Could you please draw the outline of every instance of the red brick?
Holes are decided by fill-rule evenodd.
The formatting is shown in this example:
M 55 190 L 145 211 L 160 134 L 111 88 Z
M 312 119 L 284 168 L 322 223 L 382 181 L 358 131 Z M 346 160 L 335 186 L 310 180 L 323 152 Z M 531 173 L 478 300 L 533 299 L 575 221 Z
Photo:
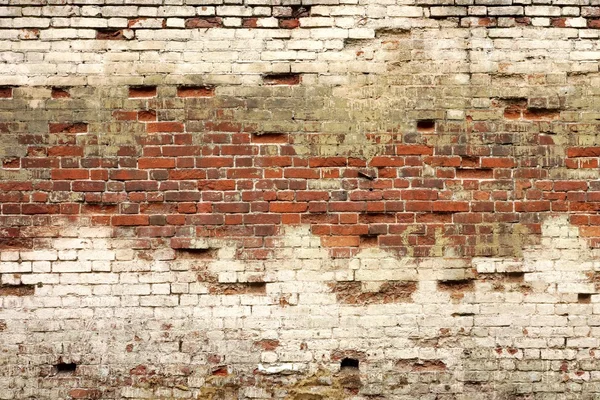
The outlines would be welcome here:
M 284 202 L 272 202 L 269 206 L 269 211 L 277 213 L 301 213 L 306 211 L 308 207 L 308 204 L 304 202 L 300 203 Z
M 405 161 L 404 157 L 381 156 L 376 156 L 371 159 L 369 165 L 373 167 L 400 167 L 405 165 Z
M 37 204 L 22 204 L 21 209 L 21 213 L 26 215 L 31 214 L 58 214 L 60 210 L 59 205 Z
M 84 153 L 83 146 L 54 146 L 48 148 L 48 156 L 53 157 L 82 157 Z
M 74 181 L 72 185 L 72 190 L 76 192 L 100 192 L 105 190 L 106 183 L 101 181 Z
M 553 188 L 556 191 L 585 191 L 589 188 L 587 182 L 581 181 L 555 181 Z
M 115 110 L 117 111 L 113 111 L 112 115 L 116 120 L 127 121 L 136 121 L 137 119 L 138 113 L 137 111 L 133 111 Z
M 143 169 L 157 169 L 161 168 L 164 169 L 175 168 L 176 164 L 176 159 L 172 158 L 138 158 L 138 168 Z
M 149 225 L 149 215 L 115 215 L 117 216 L 112 216 L 111 221 L 112 226 L 134 226 Z
M 327 247 L 358 247 L 360 243 L 360 238 L 357 236 L 326 236 L 321 238 L 321 242 L 322 246 Z
M 89 171 L 82 169 L 60 169 L 56 170 L 52 170 L 51 175 L 52 180 L 66 180 L 89 179 Z
M 174 132 L 184 132 L 184 124 L 180 122 L 148 122 L 146 129 L 148 133 L 153 133 Z
M 141 110 L 137 112 L 139 121 L 147 122 L 150 121 L 156 121 L 157 119 L 157 115 L 155 110 Z
M 570 157 L 600 157 L 600 147 L 576 147 L 574 148 L 568 148 L 567 151 L 567 156 Z
M 515 160 L 508 158 L 499 158 L 496 157 L 492 158 L 481 158 L 481 168 L 511 168 L 515 166 Z

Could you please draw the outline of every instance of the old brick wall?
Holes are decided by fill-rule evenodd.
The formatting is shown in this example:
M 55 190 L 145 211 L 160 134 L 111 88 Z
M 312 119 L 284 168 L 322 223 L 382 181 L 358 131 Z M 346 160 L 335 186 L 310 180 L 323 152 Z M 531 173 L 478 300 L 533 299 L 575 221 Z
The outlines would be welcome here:
M 0 399 L 276 399 L 299 400 L 354 399 L 591 399 L 600 397 L 600 257 L 600 137 L 600 8 L 594 0 L 6 0 L 0 2 Z

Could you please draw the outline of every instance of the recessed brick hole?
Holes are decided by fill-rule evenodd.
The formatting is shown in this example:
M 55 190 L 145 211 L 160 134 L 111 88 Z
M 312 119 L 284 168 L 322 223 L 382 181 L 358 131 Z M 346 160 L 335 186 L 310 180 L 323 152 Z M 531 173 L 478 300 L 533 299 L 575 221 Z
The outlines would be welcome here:
M 51 96 L 53 99 L 70 98 L 70 94 L 67 90 L 67 89 L 57 87 L 53 87 L 51 91 Z
M 129 88 L 129 98 L 146 98 L 155 97 L 157 94 L 157 87 L 155 86 L 133 86 Z
M 189 248 L 191 249 L 176 249 L 176 259 L 211 259 L 215 258 L 218 249 L 209 248 L 195 249 Z
M 296 85 L 300 84 L 301 80 L 301 74 L 295 73 L 284 73 L 280 74 L 269 74 L 263 76 L 263 82 L 268 85 Z
M 588 293 L 579 293 L 578 296 L 578 303 L 581 303 L 586 304 L 591 303 L 591 298 L 592 294 Z
M 471 291 L 474 289 L 474 284 L 473 280 L 464 279 L 462 280 L 446 280 L 438 282 L 438 286 L 439 290 L 456 292 Z
M 460 168 L 456 170 L 456 178 L 461 179 L 493 179 L 493 169 L 476 169 Z
M 417 123 L 417 131 L 420 132 L 434 132 L 435 130 L 435 120 L 429 119 L 425 119 L 423 120 L 418 120 Z
M 524 280 L 525 273 L 523 272 L 507 272 L 506 275 L 508 281 L 514 283 L 522 283 Z
M 2 284 L 4 285 L 0 285 L 0 296 L 29 296 L 34 295 L 35 291 L 35 286 L 33 285 L 20 284 L 16 285 Z
M 378 235 L 360 235 L 359 238 L 360 238 L 360 242 L 359 247 L 377 247 L 378 245 Z
M 214 96 L 215 90 L 215 86 L 180 86 L 177 90 L 177 97 L 210 97 Z
M 446 364 L 440 360 L 430 360 L 408 359 L 401 359 L 396 362 L 396 368 L 404 372 L 412 371 L 413 372 L 441 372 L 446 370 Z
M 252 135 L 251 139 L 253 143 L 288 143 L 289 138 L 287 133 L 264 133 L 258 134 L 256 133 Z
M 71 374 L 75 373 L 77 368 L 77 364 L 75 363 L 65 363 L 61 361 L 53 366 L 55 367 L 55 368 L 58 374 Z
M 524 111 L 523 114 L 524 119 L 529 120 L 555 120 L 560 118 L 560 111 L 555 109 L 537 108 L 531 108 Z
M 128 39 L 124 36 L 123 30 L 115 29 L 99 29 L 96 33 L 96 39 L 101 40 L 124 40 Z
M 88 133 L 88 124 L 83 122 L 79 122 L 77 123 L 49 123 L 49 133 L 66 133 L 70 134 L 83 133 Z
M 359 361 L 358 359 L 350 358 L 345 358 L 341 360 L 341 370 L 353 370 L 357 371 L 359 368 Z
M 240 295 L 244 294 L 255 295 L 266 295 L 266 282 L 239 282 L 237 283 L 230 283 L 214 284 L 209 287 L 209 294 L 235 295 Z
M 377 292 L 363 292 L 361 282 L 338 282 L 330 284 L 332 292 L 336 294 L 336 298 L 338 302 L 348 304 L 383 304 L 407 302 L 412 302 L 412 295 L 416 290 L 416 282 L 410 281 L 392 281 L 383 283 Z
M 205 28 L 222 27 L 222 19 L 218 17 L 214 17 L 212 18 L 189 18 L 185 20 L 185 27 L 189 29 L 192 28 Z
M 279 28 L 286 29 L 294 29 L 299 27 L 300 26 L 299 19 L 295 18 L 288 18 L 284 19 L 280 19 L 278 24 Z
M 4 86 L 5 87 L 0 86 L 0 98 L 12 98 L 13 94 L 13 88 Z
M 229 375 L 228 367 L 226 366 L 219 366 L 212 370 L 211 374 L 214 376 L 225 376 Z

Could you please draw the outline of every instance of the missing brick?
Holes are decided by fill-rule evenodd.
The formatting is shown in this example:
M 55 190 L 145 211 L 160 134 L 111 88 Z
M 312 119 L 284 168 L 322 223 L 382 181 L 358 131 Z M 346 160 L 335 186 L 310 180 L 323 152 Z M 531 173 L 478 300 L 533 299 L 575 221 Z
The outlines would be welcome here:
M 591 299 L 592 295 L 591 293 L 579 293 L 577 299 L 578 303 L 587 304 L 591 303 Z
M 189 29 L 200 28 L 212 28 L 224 26 L 223 25 L 222 19 L 218 17 L 210 17 L 208 18 L 189 18 L 185 20 L 185 27 Z
M 560 110 L 555 109 L 543 108 L 527 108 L 523 113 L 523 118 L 527 120 L 556 120 L 560 118 Z
M 8 86 L 0 86 L 0 99 L 9 99 L 13 97 L 13 88 Z
M 266 282 L 239 282 L 237 283 L 219 283 L 213 284 L 209 286 L 209 293 L 219 295 L 266 295 Z
M 56 373 L 60 375 L 73 374 L 76 372 L 77 368 L 77 364 L 75 363 L 66 363 L 61 360 L 63 359 L 59 359 L 59 362 L 53 366 L 55 367 Z
M 30 296 L 35 294 L 35 285 L 21 284 L 14 285 L 6 284 L 2 284 L 0 287 L 0 296 L 20 296 L 18 297 L 26 296 Z
M 349 370 L 358 370 L 359 368 L 359 361 L 358 359 L 350 358 L 345 358 L 341 360 L 340 367 L 343 371 L 344 369 Z
M 396 368 L 403 372 L 441 372 L 446 371 L 446 364 L 440 360 L 431 360 L 409 359 L 401 359 L 396 362 Z
M 374 234 L 368 234 L 364 235 L 360 235 L 359 238 L 360 240 L 359 247 L 364 248 L 371 248 L 378 247 L 378 235 Z
M 129 35 L 124 30 L 120 29 L 98 29 L 96 32 L 96 40 L 129 40 L 133 38 L 133 34 Z
M 211 248 L 189 248 L 185 249 L 176 249 L 176 259 L 181 260 L 188 260 L 193 259 L 198 260 L 196 259 L 205 260 L 213 259 L 216 257 L 217 249 Z
M 291 13 L 291 17 L 295 18 L 299 18 L 310 17 L 311 7 L 310 5 L 292 5 L 291 8 L 292 9 Z
M 177 97 L 210 97 L 214 96 L 215 92 L 215 86 L 181 86 L 177 88 Z
M 435 120 L 431 119 L 425 119 L 421 120 L 417 120 L 417 132 L 434 132 L 435 130 Z
M 54 99 L 58 99 L 71 98 L 70 94 L 66 88 L 54 87 L 52 87 L 51 92 L 51 97 Z
M 268 74 L 263 76 L 263 82 L 268 85 L 297 85 L 301 83 L 301 74 L 297 73 L 282 73 L 280 74 Z
M 397 39 L 404 38 L 409 38 L 411 34 L 411 29 L 393 28 L 381 28 L 375 30 L 375 37 L 380 38 L 393 37 Z
M 383 304 L 407 302 L 412 302 L 412 295 L 416 290 L 416 282 L 410 281 L 391 281 L 381 283 L 378 290 L 363 291 L 362 282 L 338 282 L 330 284 L 333 293 L 335 293 L 338 302 L 348 304 L 360 304 L 364 305 L 373 304 Z
M 133 86 L 129 88 L 129 92 L 128 97 L 131 98 L 147 98 L 156 97 L 157 93 L 157 87 L 155 86 Z
M 474 291 L 474 281 L 469 279 L 464 279 L 460 280 L 444 280 L 438 282 L 438 289 L 444 291 L 459 292 L 470 291 Z
M 211 375 L 216 376 L 228 376 L 229 374 L 229 370 L 227 366 L 219 366 L 214 368 L 213 368 L 211 372 Z
M 251 139 L 253 143 L 263 144 L 268 144 L 289 143 L 289 135 L 286 133 L 257 133 L 252 135 Z

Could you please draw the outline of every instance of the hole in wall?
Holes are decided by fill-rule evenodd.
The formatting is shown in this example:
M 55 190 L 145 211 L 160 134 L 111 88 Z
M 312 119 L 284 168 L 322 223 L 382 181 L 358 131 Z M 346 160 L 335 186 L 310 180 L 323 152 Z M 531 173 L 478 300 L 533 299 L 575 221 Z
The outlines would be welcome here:
M 69 98 L 71 97 L 69 92 L 68 92 L 67 88 L 56 87 L 52 87 L 51 92 L 51 97 L 54 99 Z
M 341 370 L 358 370 L 359 368 L 359 361 L 358 359 L 350 358 L 342 358 L 340 366 L 341 366 Z
M 216 255 L 218 249 L 208 248 L 191 248 L 187 249 L 176 249 L 176 259 L 213 259 Z
M 431 132 L 435 131 L 435 120 L 431 119 L 424 119 L 422 120 L 418 120 L 417 123 L 417 131 L 420 132 Z
M 123 30 L 117 29 L 98 29 L 96 33 L 96 39 L 99 40 L 126 40 L 126 38 L 123 32 Z
M 592 294 L 588 293 L 579 293 L 578 296 L 578 303 L 581 303 L 586 304 L 591 303 L 591 298 Z
M 133 86 L 129 88 L 129 98 L 136 98 L 155 97 L 157 94 L 157 87 L 155 86 Z
M 0 287 L 0 296 L 30 296 L 35 294 L 35 285 L 21 284 L 14 285 L 6 284 L 2 284 Z
M 301 74 L 297 73 L 283 73 L 279 74 L 269 74 L 263 76 L 263 82 L 268 85 L 296 85 L 300 84 L 301 80 Z
M 71 374 L 75 373 L 77 368 L 77 364 L 75 363 L 66 363 L 61 361 L 53 366 L 55 367 L 55 368 L 58 374 Z
M 177 97 L 210 97 L 214 96 L 215 92 L 215 86 L 210 86 L 205 85 L 203 86 L 179 86 L 177 89 Z

